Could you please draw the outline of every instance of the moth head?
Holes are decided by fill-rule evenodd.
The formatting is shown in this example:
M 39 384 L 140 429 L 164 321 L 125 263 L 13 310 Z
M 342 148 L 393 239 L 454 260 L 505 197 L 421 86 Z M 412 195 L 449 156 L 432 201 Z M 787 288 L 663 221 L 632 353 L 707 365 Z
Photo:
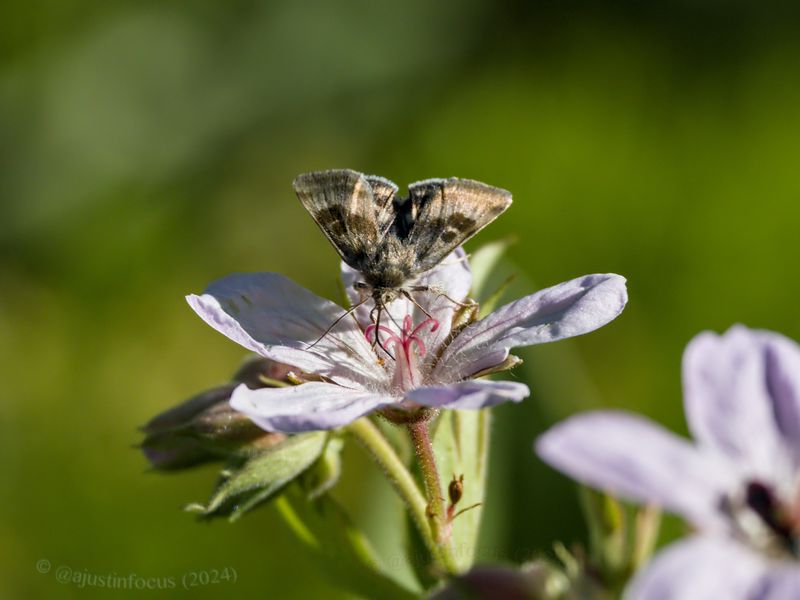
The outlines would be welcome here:
M 376 307 L 384 307 L 390 304 L 400 296 L 400 291 L 395 288 L 373 288 L 372 294 Z

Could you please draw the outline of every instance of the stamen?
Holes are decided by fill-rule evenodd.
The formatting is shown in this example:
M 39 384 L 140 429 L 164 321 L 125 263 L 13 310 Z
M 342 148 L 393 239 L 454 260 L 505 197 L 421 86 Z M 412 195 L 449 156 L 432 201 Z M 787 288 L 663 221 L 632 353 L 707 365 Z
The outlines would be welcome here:
M 416 344 L 420 357 L 424 357 L 426 355 L 427 351 L 424 343 L 418 334 L 423 327 L 431 324 L 430 332 L 433 333 L 439 328 L 439 322 L 431 317 L 422 322 L 407 335 L 406 346 L 406 352 L 410 352 L 410 347 L 412 343 Z M 408 328 L 410 330 L 410 324 Z
M 424 357 L 428 351 L 419 333 L 426 327 L 430 327 L 430 333 L 435 332 L 438 328 L 440 324 L 437 320 L 430 318 L 426 319 L 415 327 L 411 315 L 406 315 L 403 320 L 400 336 L 387 327 L 381 325 L 371 324 L 365 330 L 364 334 L 368 342 L 375 344 L 376 342 L 380 347 L 394 345 L 403 352 L 407 359 L 410 355 L 412 345 L 416 345 L 420 357 Z M 378 336 L 382 333 L 386 336 L 382 339 L 378 339 Z
M 402 330 L 403 336 L 406 337 L 411 333 L 411 328 L 413 327 L 413 323 L 412 319 L 410 315 L 406 315 L 403 319 L 403 323 Z
M 416 336 L 417 334 L 422 328 L 430 323 L 432 324 L 430 331 L 431 334 L 439 328 L 440 322 L 432 318 L 428 318 L 423 321 L 415 328 L 411 334 L 411 336 Z
M 368 342 L 377 344 L 380 331 L 388 336 L 384 339 L 386 344 L 397 343 L 403 345 L 403 340 L 395 333 L 390 329 L 388 327 L 371 324 L 366 329 L 364 333 Z M 374 338 L 371 336 L 374 332 Z

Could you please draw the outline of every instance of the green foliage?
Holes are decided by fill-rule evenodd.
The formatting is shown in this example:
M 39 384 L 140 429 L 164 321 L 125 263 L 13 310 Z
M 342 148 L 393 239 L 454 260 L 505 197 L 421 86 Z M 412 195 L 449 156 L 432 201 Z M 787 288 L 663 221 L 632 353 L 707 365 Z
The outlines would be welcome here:
M 297 486 L 293 486 L 275 502 L 278 510 L 312 554 L 314 566 L 326 574 L 334 584 L 365 599 L 378 598 L 389 600 L 410 600 L 419 596 L 397 582 L 375 553 L 370 544 L 333 499 L 324 495 L 312 501 Z
M 239 598 L 342 599 L 303 560 L 304 552 L 272 509 L 255 512 L 237 526 L 199 526 L 176 511 L 187 499 L 203 497 L 216 470 L 199 470 L 176 478 L 142 474 L 148 465 L 135 448 L 137 425 L 191 394 L 226 380 L 244 352 L 199 321 L 182 297 L 233 271 L 278 271 L 335 300 L 337 257 L 290 191 L 296 174 L 318 168 L 351 167 L 405 183 L 432 176 L 468 176 L 507 188 L 514 193 L 514 205 L 470 246 L 514 235 L 504 266 L 519 274 L 506 298 L 591 272 L 619 272 L 630 279 L 630 305 L 615 323 L 586 337 L 529 350 L 514 375 L 532 386 L 532 398 L 494 411 L 489 492 L 482 511 L 488 554 L 519 562 L 556 541 L 588 538 L 571 483 L 542 465 L 531 453 L 532 438 L 549 424 L 579 410 L 609 406 L 639 410 L 674 428 L 683 428 L 679 354 L 694 333 L 742 322 L 800 338 L 796 301 L 800 278 L 791 277 L 800 211 L 797 163 L 800 147 L 798 14 L 794 2 L 508 3 L 477 0 L 455 4 L 410 0 L 400 3 L 260 1 L 246 3 L 74 2 L 0 2 L 0 403 L 0 540 L 0 598 L 61 597 L 80 594 L 32 568 L 41 557 L 91 571 L 173 576 L 205 565 L 234 566 L 241 575 L 235 587 L 175 590 L 176 597 L 217 598 L 225 591 Z M 397 506 L 372 499 L 380 476 L 351 460 L 333 493 L 379 546 L 402 522 Z
M 471 565 L 474 558 L 483 508 L 485 483 L 487 476 L 488 443 L 490 414 L 488 410 L 449 410 L 443 412 L 437 420 L 433 434 L 433 443 L 446 500 L 450 503 L 451 499 L 447 497 L 447 489 L 452 481 L 461 482 L 460 486 L 463 491 L 451 512 L 453 519 L 451 523 L 451 542 L 457 564 L 463 569 L 467 568 Z
M 635 507 L 625 505 L 611 496 L 582 487 L 580 491 L 582 508 L 589 532 L 588 548 L 576 544 L 571 552 L 561 543 L 555 544 L 555 553 L 561 563 L 560 568 L 563 575 L 564 593 L 556 597 L 568 600 L 580 598 L 596 600 L 609 600 L 620 597 L 629 579 L 651 556 L 660 526 L 660 510 L 653 506 Z
M 496 270 L 513 241 L 510 237 L 502 240 L 494 241 L 483 245 L 470 255 L 469 260 L 472 273 L 472 285 L 471 296 L 482 303 L 492 294 Z
M 323 452 L 307 472 L 303 474 L 303 486 L 307 491 L 309 500 L 315 500 L 330 490 L 339 480 L 342 469 L 342 462 L 341 453 L 345 442 L 341 437 L 330 436 Z
M 260 454 L 249 459 L 241 465 L 230 468 L 223 472 L 221 480 L 207 505 L 190 505 L 189 509 L 206 517 L 226 516 L 233 522 L 256 506 L 271 498 L 289 483 L 301 475 L 319 459 L 322 454 L 329 436 L 328 432 L 312 432 L 291 436 Z

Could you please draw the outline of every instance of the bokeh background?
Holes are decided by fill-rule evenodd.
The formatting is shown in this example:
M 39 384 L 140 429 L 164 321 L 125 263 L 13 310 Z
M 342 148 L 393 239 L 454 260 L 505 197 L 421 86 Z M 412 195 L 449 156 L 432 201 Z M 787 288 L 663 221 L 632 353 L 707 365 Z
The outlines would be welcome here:
M 799 340 L 798 223 L 800 219 L 800 13 L 793 3 L 696 0 L 594 2 L 589 0 L 425 2 L 312 1 L 164 2 L 11 0 L 0 7 L 0 598 L 141 596 L 61 585 L 35 568 L 41 558 L 80 571 L 156 577 L 229 566 L 238 570 L 237 584 L 193 590 L 192 597 L 345 598 L 328 587 L 270 506 L 236 523 L 199 524 L 180 506 L 206 498 L 216 477 L 213 467 L 173 476 L 146 473 L 135 428 L 157 412 L 230 376 L 244 353 L 201 323 L 182 297 L 233 271 L 279 271 L 323 295 L 336 298 L 337 257 L 292 194 L 291 181 L 300 172 L 341 166 L 381 174 L 400 183 L 455 174 L 512 189 L 516 203 L 470 245 L 514 235 L 508 266 L 519 272 L 517 294 L 591 272 L 616 272 L 629 277 L 630 305 L 614 324 L 583 338 L 524 351 L 525 366 L 515 373 L 535 390 L 530 401 L 496 409 L 483 557 L 520 561 L 549 549 L 555 540 L 581 541 L 585 536 L 573 485 L 537 461 L 530 444 L 546 426 L 576 411 L 604 406 L 635 409 L 683 432 L 679 368 L 682 348 L 701 329 L 723 330 L 735 322 L 779 330 Z M 386 555 L 393 552 L 396 503 L 358 447 L 347 451 L 344 477 L 336 492 Z

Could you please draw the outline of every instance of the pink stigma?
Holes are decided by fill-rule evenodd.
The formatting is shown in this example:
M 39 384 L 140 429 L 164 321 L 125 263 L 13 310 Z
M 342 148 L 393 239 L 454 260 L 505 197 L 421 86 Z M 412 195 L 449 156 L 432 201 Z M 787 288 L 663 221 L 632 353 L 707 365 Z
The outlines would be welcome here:
M 424 343 L 419 334 L 425 327 L 430 326 L 430 333 L 435 332 L 439 326 L 439 322 L 431 317 L 424 320 L 415 327 L 413 325 L 413 320 L 409 314 L 404 317 L 401 334 L 399 335 L 383 325 L 379 326 L 372 324 L 367 327 L 365 331 L 365 336 L 369 342 L 373 343 L 378 341 L 378 337 L 382 332 L 386 336 L 382 341 L 384 345 L 394 344 L 401 347 L 406 357 L 410 355 L 412 343 L 416 345 L 420 357 L 424 357 L 426 353 L 426 348 Z

